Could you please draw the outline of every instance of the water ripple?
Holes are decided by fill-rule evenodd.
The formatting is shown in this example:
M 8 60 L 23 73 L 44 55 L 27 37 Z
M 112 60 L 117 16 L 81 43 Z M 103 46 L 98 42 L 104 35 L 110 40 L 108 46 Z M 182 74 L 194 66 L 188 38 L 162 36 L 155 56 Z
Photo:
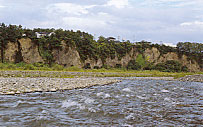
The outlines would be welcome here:
M 0 126 L 34 126 L 32 127 L 41 126 L 55 127 L 68 126 L 139 126 L 193 126 L 201 126 L 203 119 L 202 111 L 203 109 L 203 83 L 171 81 L 153 80 L 125 80 L 122 82 L 104 86 L 95 86 L 90 88 L 71 90 L 62 92 L 44 93 L 37 93 L 23 94 L 14 96 L 6 95 L 0 95 Z

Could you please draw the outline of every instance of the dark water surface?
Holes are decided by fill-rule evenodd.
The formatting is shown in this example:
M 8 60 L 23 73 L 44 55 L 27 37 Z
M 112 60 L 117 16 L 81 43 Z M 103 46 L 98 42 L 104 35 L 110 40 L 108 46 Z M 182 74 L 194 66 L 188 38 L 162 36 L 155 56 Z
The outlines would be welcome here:
M 47 93 L 36 93 L 16 95 L 0 95 L 0 126 L 11 127 L 15 126 L 20 127 L 48 127 L 83 126 L 157 126 L 203 126 L 203 83 L 191 82 L 168 81 L 156 80 L 124 80 L 124 81 L 116 84 L 101 86 L 95 86 L 90 88 L 73 90 L 63 92 Z

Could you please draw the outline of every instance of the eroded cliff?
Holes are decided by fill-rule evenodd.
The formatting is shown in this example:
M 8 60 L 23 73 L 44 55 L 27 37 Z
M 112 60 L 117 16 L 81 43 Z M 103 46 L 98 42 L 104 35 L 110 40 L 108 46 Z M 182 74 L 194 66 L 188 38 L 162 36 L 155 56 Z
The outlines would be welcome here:
M 56 63 L 64 66 L 65 67 L 76 66 L 81 68 L 88 64 L 92 69 L 97 67 L 98 68 L 99 68 L 105 65 L 112 67 L 120 66 L 121 67 L 127 67 L 128 63 L 132 60 L 136 60 L 137 57 L 139 53 L 136 48 L 132 48 L 129 53 L 127 53 L 120 59 L 118 58 L 116 54 L 115 53 L 115 58 L 107 57 L 104 61 L 100 58 L 96 60 L 92 58 L 88 58 L 84 61 L 82 61 L 79 52 L 78 52 L 76 47 L 70 47 L 64 42 L 61 43 L 61 48 L 57 48 L 52 50 L 53 60 Z M 39 62 L 44 63 L 45 61 L 39 52 L 39 48 L 37 44 L 34 43 L 31 39 L 27 38 L 23 38 L 21 39 L 20 39 L 16 42 L 9 42 L 5 48 L 4 53 L 4 58 L 6 62 L 22 62 L 20 61 L 27 63 L 37 63 Z M 155 64 L 166 62 L 166 61 L 171 60 L 177 61 L 188 68 L 191 71 L 201 71 L 199 64 L 195 61 L 188 60 L 188 57 L 185 55 L 180 56 L 175 52 L 169 52 L 165 54 L 161 54 L 157 48 L 153 47 L 151 48 L 147 48 L 142 54 L 148 62 Z

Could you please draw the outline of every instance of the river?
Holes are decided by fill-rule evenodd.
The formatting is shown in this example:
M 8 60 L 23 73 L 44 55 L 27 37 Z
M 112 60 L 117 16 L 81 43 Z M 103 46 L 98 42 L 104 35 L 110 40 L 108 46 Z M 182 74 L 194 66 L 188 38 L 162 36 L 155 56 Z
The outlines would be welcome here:
M 203 83 L 193 82 L 167 81 L 161 80 L 123 80 L 122 82 L 103 86 L 94 86 L 89 88 L 69 90 L 62 92 L 55 92 L 33 93 L 14 95 L 0 95 L 0 127 L 14 127 L 12 126 L 21 127 L 55 127 L 78 126 L 141 126 L 195 126 L 201 126 L 203 119 Z

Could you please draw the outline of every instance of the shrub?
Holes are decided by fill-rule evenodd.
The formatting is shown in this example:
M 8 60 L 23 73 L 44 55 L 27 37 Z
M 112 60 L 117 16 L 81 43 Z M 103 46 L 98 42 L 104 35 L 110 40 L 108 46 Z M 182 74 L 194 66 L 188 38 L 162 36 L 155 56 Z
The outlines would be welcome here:
M 188 68 L 186 66 L 182 66 L 181 71 L 186 72 L 188 72 Z
M 122 68 L 122 65 L 120 64 L 116 64 L 115 68 Z
M 27 64 L 23 62 L 19 62 L 21 63 L 17 63 L 16 66 L 19 67 L 23 67 Z
M 94 69 L 99 69 L 101 67 L 97 66 L 94 66 Z
M 13 64 L 9 63 L 7 66 L 7 69 L 16 69 L 16 66 Z
M 155 65 L 154 69 L 157 70 L 167 72 L 178 72 L 182 71 L 182 69 L 186 70 L 185 69 L 187 68 L 183 67 L 185 68 L 182 68 L 182 65 L 177 61 L 171 60 L 169 60 L 164 63 L 159 63 L 156 65 Z
M 33 65 L 36 67 L 45 67 L 46 65 L 42 63 L 34 63 Z
M 31 64 L 27 64 L 24 66 L 24 70 L 36 70 L 35 66 Z
M 137 60 L 133 60 L 129 61 L 129 62 L 127 66 L 127 69 L 138 70 L 142 67 L 135 61 Z
M 86 65 L 82 68 L 87 69 L 91 69 L 90 63 L 86 63 Z
M 113 68 L 105 64 L 102 65 L 104 66 L 100 67 L 106 69 L 110 69 Z
M 63 70 L 65 68 L 61 65 L 55 64 L 53 64 L 51 68 L 54 70 L 59 71 Z
M 73 67 L 69 67 L 64 70 L 68 71 L 81 71 L 81 69 L 75 66 L 71 66 Z

